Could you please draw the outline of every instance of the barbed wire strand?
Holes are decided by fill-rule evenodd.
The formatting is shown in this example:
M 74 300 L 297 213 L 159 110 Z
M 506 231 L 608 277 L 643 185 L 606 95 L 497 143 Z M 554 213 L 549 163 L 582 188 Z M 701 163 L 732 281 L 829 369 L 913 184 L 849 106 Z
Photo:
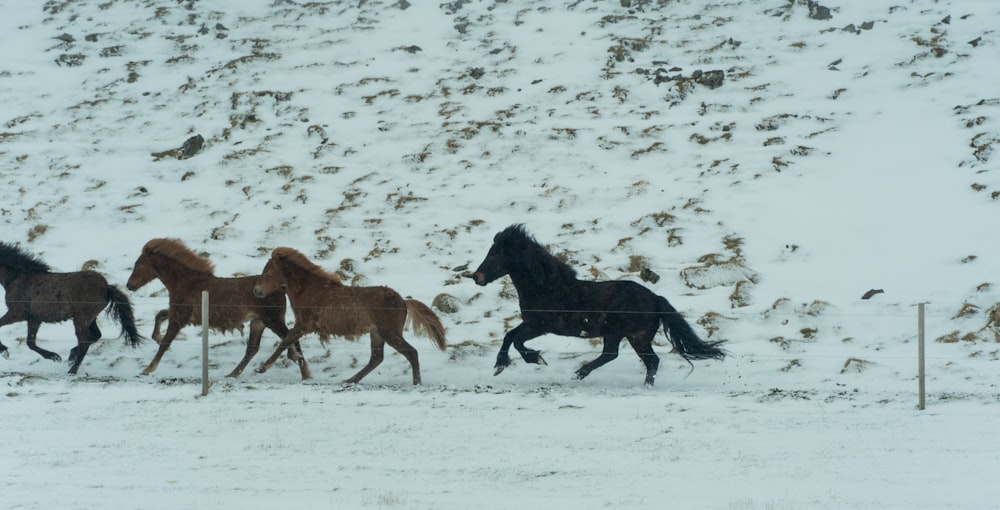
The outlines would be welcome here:
M 809 317 L 813 318 L 832 317 L 916 317 L 916 313 L 863 312 L 786 312 L 770 309 L 757 312 L 707 310 L 700 315 L 715 314 L 723 316 L 754 317 Z M 628 310 L 592 309 L 519 309 L 518 312 L 539 313 L 590 313 L 650 315 L 669 315 L 698 316 L 693 310 L 668 312 Z M 108 305 L 108 301 L 42 300 L 6 300 L 8 304 L 75 305 Z M 389 307 L 374 307 L 355 305 L 350 306 L 338 305 L 288 305 L 287 308 L 314 309 L 364 310 L 395 310 L 401 308 Z M 162 308 L 171 306 L 200 307 L 200 300 L 194 304 L 161 302 L 153 299 L 129 299 L 134 309 L 137 306 Z M 280 307 L 260 304 L 245 304 L 213 303 L 209 297 L 210 308 L 241 308 L 252 306 L 257 308 Z M 497 312 L 501 309 L 480 307 L 462 307 L 462 309 L 478 312 Z M 956 314 L 925 314 L 925 318 L 940 318 L 957 319 Z
M 809 360 L 843 361 L 853 359 L 857 359 L 865 361 L 900 361 L 913 362 L 917 357 L 916 353 L 912 356 L 896 355 L 854 355 L 844 354 L 840 355 L 804 354 L 798 354 L 790 353 L 786 355 L 772 354 L 730 353 L 726 358 L 736 358 L 752 362 L 756 360 L 778 361 Z M 962 357 L 940 356 L 925 356 L 926 361 L 949 362 L 967 361 L 972 360 L 986 362 L 1000 361 L 998 358 L 967 356 Z M 600 354 L 600 350 L 596 348 L 591 350 L 549 350 L 547 355 L 558 355 L 574 358 Z M 41 345 L 78 345 L 76 340 L 46 340 L 37 342 Z M 661 356 L 666 356 L 673 351 L 657 353 Z M 174 341 L 187 341 L 179 336 Z M 105 337 L 101 340 L 114 340 L 114 338 Z M 662 347 L 669 347 L 667 344 Z

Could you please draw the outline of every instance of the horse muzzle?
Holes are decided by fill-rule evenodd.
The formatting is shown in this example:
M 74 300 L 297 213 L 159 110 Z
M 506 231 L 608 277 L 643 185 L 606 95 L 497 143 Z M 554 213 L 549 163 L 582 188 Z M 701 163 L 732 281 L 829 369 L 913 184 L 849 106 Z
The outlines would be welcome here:
M 266 294 L 260 289 L 256 287 L 254 287 L 252 292 L 255 297 L 259 299 L 266 297 Z
M 488 283 L 486 278 L 484 274 L 480 272 L 476 272 L 470 276 L 478 286 L 484 286 Z

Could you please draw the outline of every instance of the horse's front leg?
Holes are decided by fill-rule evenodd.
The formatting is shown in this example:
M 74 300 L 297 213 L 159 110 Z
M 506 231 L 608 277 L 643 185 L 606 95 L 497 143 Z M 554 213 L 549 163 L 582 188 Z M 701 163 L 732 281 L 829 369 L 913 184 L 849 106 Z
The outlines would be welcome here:
M 511 364 L 509 353 L 511 345 L 520 353 L 525 362 L 537 364 L 547 364 L 541 356 L 539 351 L 527 348 L 524 343 L 543 334 L 545 332 L 526 322 L 517 326 L 506 334 L 497 357 L 494 376 L 498 375 Z
M 13 324 L 19 320 L 8 310 L 0 319 L 0 328 L 1 328 L 9 324 Z M 10 351 L 7 350 L 7 346 L 0 342 L 0 356 L 2 356 L 6 359 L 10 359 Z
M 260 373 L 264 373 L 273 365 L 286 349 L 297 342 L 300 337 L 305 333 L 297 328 L 292 328 L 285 336 L 279 344 L 274 353 L 257 368 L 256 372 Z M 303 378 L 307 378 L 307 368 L 302 372 Z M 300 369 L 303 367 L 300 363 Z M 301 361 L 305 361 L 303 357 Z
M 36 342 L 36 338 L 41 322 L 34 320 L 28 320 L 28 333 L 26 341 L 28 347 L 46 359 L 57 362 L 62 362 L 62 357 L 56 353 L 49 351 L 37 346 Z
M 143 375 L 148 375 L 156 370 L 161 359 L 170 346 L 172 342 L 179 332 L 182 326 L 182 322 L 171 320 L 162 339 L 160 340 L 158 350 L 149 364 L 141 373 Z
M 306 359 L 302 351 L 300 342 L 296 341 L 288 347 L 287 353 L 289 360 L 295 362 L 299 367 L 302 380 L 306 380 L 313 379 Z
M 154 324 L 154 328 L 151 337 L 156 343 L 160 343 L 163 337 L 160 332 L 160 328 L 162 323 L 168 319 L 169 315 L 169 310 L 165 309 L 160 311 L 155 315 Z
M 0 318 L 0 327 L 13 323 L 15 320 L 13 316 L 10 311 L 9 311 Z M 0 353 L 5 359 L 9 359 L 9 352 L 7 347 L 0 341 Z

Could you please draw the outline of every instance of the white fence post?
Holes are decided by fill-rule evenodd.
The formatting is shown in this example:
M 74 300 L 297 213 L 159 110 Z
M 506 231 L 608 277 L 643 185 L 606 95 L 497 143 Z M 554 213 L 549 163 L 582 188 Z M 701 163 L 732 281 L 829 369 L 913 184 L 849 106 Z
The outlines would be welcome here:
M 201 313 L 203 330 L 202 335 L 202 396 L 207 396 L 209 388 L 208 361 L 209 351 L 208 337 L 209 335 L 209 294 L 207 290 L 203 290 L 202 295 Z
M 918 410 L 924 410 L 925 406 L 925 342 L 924 303 L 918 303 L 918 390 L 919 394 L 918 405 Z

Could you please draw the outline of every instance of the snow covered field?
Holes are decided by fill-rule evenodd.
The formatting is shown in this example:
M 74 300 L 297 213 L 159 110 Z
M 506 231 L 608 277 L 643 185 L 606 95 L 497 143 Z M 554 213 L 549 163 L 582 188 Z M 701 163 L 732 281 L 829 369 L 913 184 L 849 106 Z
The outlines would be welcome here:
M 292 246 L 355 285 L 388 285 L 407 297 L 454 306 L 438 312 L 448 329 L 449 350 L 440 353 L 424 338 L 408 338 L 420 352 L 424 386 L 411 387 L 407 362 L 394 352 L 358 386 L 340 386 L 368 356 L 367 341 L 302 342 L 316 379 L 305 383 L 285 359 L 267 373 L 224 379 L 243 354 L 245 337 L 212 335 L 210 395 L 200 398 L 200 331 L 186 328 L 152 376 L 139 376 L 156 347 L 125 348 L 103 315 L 104 340 L 92 349 L 76 377 L 27 349 L 23 322 L 0 329 L 11 356 L 0 360 L 3 502 L 7 508 L 524 508 L 664 507 L 730 509 L 841 508 L 997 508 L 1000 449 L 991 436 L 998 414 L 1000 339 L 998 228 L 1000 101 L 996 88 L 999 3 L 981 0 L 883 2 L 505 1 L 53 1 L 35 4 L 0 0 L 0 238 L 19 243 L 62 272 L 91 264 L 122 288 L 145 241 L 174 236 L 212 259 L 219 275 L 259 273 L 274 246 Z M 660 370 L 655 388 L 642 387 L 643 369 L 631 349 L 581 382 L 570 378 L 580 364 L 599 355 L 600 343 L 549 335 L 532 341 L 550 365 L 515 364 L 494 378 L 493 365 L 500 340 L 519 318 L 509 281 L 480 288 L 461 275 L 479 264 L 497 231 L 519 222 L 587 279 L 639 279 L 644 269 L 661 277 L 644 285 L 669 298 L 706 339 L 728 339 L 729 359 L 686 366 L 659 337 Z M 927 303 L 927 410 L 916 410 L 916 303 Z M 144 335 L 168 298 L 161 284 L 130 293 Z M 46 324 L 38 343 L 65 356 L 74 343 L 69 324 Z M 174 150 L 198 134 L 205 144 L 191 156 Z M 258 364 L 278 340 L 267 331 Z

